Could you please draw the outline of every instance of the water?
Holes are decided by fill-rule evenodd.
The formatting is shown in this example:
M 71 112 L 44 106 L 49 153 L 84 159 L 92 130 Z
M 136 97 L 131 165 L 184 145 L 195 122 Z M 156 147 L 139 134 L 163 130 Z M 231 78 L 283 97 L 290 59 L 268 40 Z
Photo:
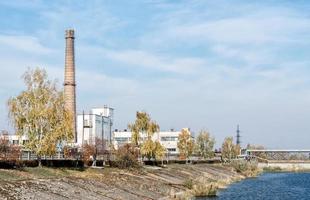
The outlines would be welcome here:
M 218 192 L 218 197 L 212 198 L 204 198 L 200 199 L 215 200 L 273 200 L 310 200 L 310 173 L 266 173 L 256 178 L 243 180 L 243 181 L 233 184 L 226 189 Z

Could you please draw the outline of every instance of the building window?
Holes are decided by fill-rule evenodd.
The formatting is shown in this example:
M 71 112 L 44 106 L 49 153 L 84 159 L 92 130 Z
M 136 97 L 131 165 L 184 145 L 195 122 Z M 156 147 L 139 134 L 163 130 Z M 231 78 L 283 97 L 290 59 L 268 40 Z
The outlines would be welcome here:
M 128 143 L 126 142 L 130 141 L 131 138 L 127 137 L 116 137 L 113 139 L 119 143 Z
M 84 125 L 83 123 L 84 127 L 85 128 L 91 128 L 92 127 L 90 121 L 88 120 L 84 120 Z
M 164 136 L 166 137 L 161 137 L 161 141 L 178 141 L 178 137 L 172 136 Z
M 168 148 L 166 149 L 170 152 L 176 152 L 176 148 Z
M 29 142 L 27 141 L 29 140 L 23 140 L 22 144 L 24 145 Z
M 19 144 L 19 140 L 13 140 L 13 144 L 16 145 L 18 145 Z

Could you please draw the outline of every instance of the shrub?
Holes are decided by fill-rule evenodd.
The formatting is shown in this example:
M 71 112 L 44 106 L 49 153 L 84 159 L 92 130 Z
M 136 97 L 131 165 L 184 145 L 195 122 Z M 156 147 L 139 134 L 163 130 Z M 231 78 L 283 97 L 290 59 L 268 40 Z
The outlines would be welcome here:
M 258 163 L 253 161 L 239 160 L 234 160 L 231 162 L 231 166 L 235 169 L 236 172 L 240 173 L 245 176 L 248 177 L 256 176 L 258 173 L 259 172 L 258 167 Z
M 128 168 L 137 167 L 139 166 L 138 162 L 138 158 L 139 152 L 137 148 L 130 144 L 125 144 L 125 145 L 121 147 L 117 150 L 115 152 L 115 160 L 114 164 L 119 168 Z
M 193 186 L 192 192 L 193 196 L 198 197 L 204 197 L 208 196 L 208 197 L 212 196 L 216 196 L 218 188 L 218 185 L 215 183 L 207 183 L 203 182 L 201 183 L 199 182 Z
M 0 138 L 0 160 L 18 160 L 20 158 L 21 152 L 20 147 L 16 145 L 10 144 L 8 140 L 4 138 Z
M 186 179 L 183 184 L 186 188 L 191 189 L 193 188 L 193 180 L 191 179 Z
M 270 172 L 280 172 L 283 170 L 279 167 L 273 167 L 267 166 L 269 167 L 265 167 L 264 166 L 263 171 Z

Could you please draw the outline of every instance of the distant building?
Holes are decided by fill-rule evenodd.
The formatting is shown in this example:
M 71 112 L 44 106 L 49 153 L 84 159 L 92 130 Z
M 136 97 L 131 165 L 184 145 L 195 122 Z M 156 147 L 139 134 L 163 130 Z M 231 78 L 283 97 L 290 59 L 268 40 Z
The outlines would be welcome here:
M 110 143 L 112 139 L 113 114 L 113 109 L 106 106 L 102 107 L 104 108 L 98 108 L 92 109 L 90 113 L 88 114 L 83 113 L 77 115 L 77 146 L 81 146 L 84 144 L 95 144 L 96 138 L 102 140 L 104 140 L 106 144 Z
M 179 150 L 177 146 L 177 144 L 179 140 L 179 136 L 181 132 L 182 131 L 177 131 L 171 130 L 169 131 L 162 131 L 154 133 L 153 137 L 152 138 L 153 141 L 159 141 L 166 149 L 168 154 L 171 155 L 179 155 Z M 113 137 L 112 141 L 114 146 L 116 149 L 121 146 L 127 143 L 131 143 L 131 131 L 126 131 L 128 130 L 121 131 L 115 130 L 113 133 Z M 144 134 L 145 135 L 141 135 L 141 143 L 146 140 L 147 136 Z
M 21 146 L 25 144 L 27 141 L 28 143 L 28 138 L 25 136 L 19 137 L 21 136 L 16 135 L 4 134 L 3 133 L 0 135 L 0 139 L 2 140 L 6 140 L 9 141 L 9 144 L 19 145 Z

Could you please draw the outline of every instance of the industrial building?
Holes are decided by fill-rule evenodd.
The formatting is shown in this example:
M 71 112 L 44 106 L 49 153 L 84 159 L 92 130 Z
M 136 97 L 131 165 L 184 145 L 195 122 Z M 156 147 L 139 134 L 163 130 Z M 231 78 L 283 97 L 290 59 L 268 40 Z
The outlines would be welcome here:
M 155 141 L 159 141 L 166 149 L 168 154 L 173 156 L 174 155 L 179 155 L 179 150 L 177 146 L 179 140 L 179 136 L 181 133 L 181 131 L 176 131 L 172 129 L 173 130 L 167 131 L 163 131 L 157 132 L 152 136 L 152 140 Z M 123 145 L 127 143 L 131 143 L 131 138 L 132 132 L 126 130 L 122 131 L 116 130 L 113 133 L 113 141 L 112 139 L 113 144 L 116 149 Z M 141 139 L 141 143 L 146 140 L 147 137 L 146 134 L 140 134 Z M 189 130 L 187 127 L 186 129 Z
M 11 135 L 7 133 L 1 133 L 0 138 L 0 140 L 4 140 L 9 142 L 9 144 L 20 145 L 24 145 L 28 140 L 28 139 L 25 135 L 21 137 L 17 135 Z
M 84 144 L 88 144 L 95 145 L 96 143 L 96 139 L 98 139 L 102 141 L 107 145 L 111 142 L 112 138 L 113 113 L 114 109 L 109 107 L 105 106 L 102 108 L 93 108 L 89 114 L 82 113 L 77 115 L 77 141 L 76 145 L 81 147 Z

